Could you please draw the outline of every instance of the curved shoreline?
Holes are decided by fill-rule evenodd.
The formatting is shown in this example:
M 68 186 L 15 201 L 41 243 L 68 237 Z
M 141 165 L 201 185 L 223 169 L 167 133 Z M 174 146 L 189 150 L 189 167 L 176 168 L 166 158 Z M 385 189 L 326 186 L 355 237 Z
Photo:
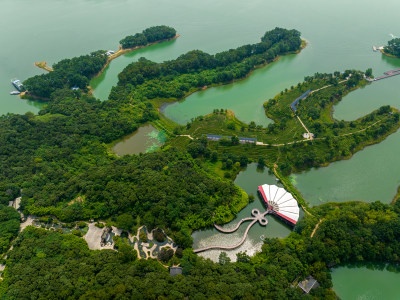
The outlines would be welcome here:
M 280 60 L 281 57 L 289 55 L 298 54 L 304 49 L 306 48 L 309 43 L 303 39 L 299 50 L 295 51 L 291 51 L 277 56 L 271 62 L 267 62 L 263 64 L 257 65 L 247 74 L 242 78 L 234 79 L 231 81 L 223 83 L 212 84 L 208 86 L 199 87 L 187 92 L 184 96 L 178 99 L 174 98 L 166 100 L 165 98 L 163 102 L 158 101 L 154 101 L 154 102 L 159 113 L 164 115 L 168 119 L 176 123 L 176 122 L 171 119 L 165 114 L 165 110 L 168 105 L 185 101 L 186 98 L 193 94 L 197 92 L 206 90 L 211 88 L 223 86 L 232 84 L 248 79 L 252 74 L 252 73 L 258 69 L 260 69 Z M 152 100 L 158 100 L 157 98 Z M 181 125 L 183 124 L 178 124 Z
M 400 57 L 398 56 L 393 55 L 384 51 L 384 49 L 380 49 L 380 52 L 384 55 L 388 57 L 395 58 L 396 58 L 400 59 Z

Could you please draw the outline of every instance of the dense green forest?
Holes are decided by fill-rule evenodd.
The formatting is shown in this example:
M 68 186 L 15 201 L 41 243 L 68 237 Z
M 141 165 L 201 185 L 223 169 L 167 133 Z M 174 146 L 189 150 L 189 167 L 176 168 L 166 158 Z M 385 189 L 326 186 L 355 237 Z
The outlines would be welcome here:
M 25 299 L 27 294 L 31 298 L 60 298 L 105 299 L 122 298 L 153 299 L 159 297 L 205 299 L 211 298 L 226 299 L 309 299 L 336 299 L 334 292 L 328 267 L 342 263 L 371 261 L 378 262 L 398 262 L 400 250 L 400 205 L 390 206 L 377 202 L 370 204 L 355 202 L 340 204 L 327 204 L 316 208 L 318 216 L 323 219 L 312 239 L 310 234 L 317 221 L 314 217 L 307 216 L 296 226 L 295 231 L 286 239 L 267 239 L 261 252 L 252 257 L 242 253 L 237 254 L 237 262 L 231 262 L 221 254 L 219 264 L 197 256 L 190 249 L 184 250 L 181 260 L 184 276 L 170 277 L 169 272 L 154 260 L 135 260 L 135 256 L 128 253 L 109 250 L 97 251 L 89 251 L 84 240 L 70 234 L 62 234 L 34 228 L 27 228 L 18 238 L 10 255 L 4 280 L 0 285 L 0 295 L 7 299 Z M 292 283 L 310 274 L 322 285 L 307 295 L 303 295 L 300 289 L 291 287 Z
M 279 28 L 266 32 L 259 43 L 251 45 L 245 45 L 237 48 L 211 55 L 198 50 L 194 50 L 182 55 L 175 60 L 168 61 L 161 63 L 156 63 L 143 58 L 138 61 L 127 66 L 119 75 L 118 86 L 113 88 L 109 99 L 124 99 L 131 102 L 144 101 L 148 99 L 171 98 L 179 99 L 191 92 L 205 86 L 230 82 L 236 79 L 240 79 L 246 76 L 257 66 L 271 62 L 278 56 L 286 53 L 299 51 L 301 47 L 300 33 L 296 30 L 288 30 Z
M 400 38 L 394 38 L 388 42 L 388 45 L 384 47 L 384 51 L 389 54 L 398 57 L 400 57 Z
M 65 222 L 83 219 L 100 218 L 104 219 L 111 217 L 115 220 L 119 215 L 128 214 L 132 225 L 124 225 L 129 229 L 138 219 L 150 229 L 159 226 L 171 231 L 177 243 L 185 247 L 191 246 L 190 232 L 194 229 L 231 220 L 238 211 L 247 204 L 247 196 L 230 182 L 224 182 L 207 172 L 188 155 L 173 149 L 137 156 L 128 156 L 121 159 L 110 153 L 105 143 L 109 143 L 135 130 L 142 123 L 157 117 L 150 103 L 141 103 L 134 107 L 113 101 L 101 102 L 86 96 L 79 100 L 68 98 L 56 99 L 36 116 L 32 114 L 2 116 L 0 134 L 2 146 L 0 152 L 0 166 L 5 171 L 0 174 L 0 195 L 1 203 L 6 204 L 23 189 L 21 205 L 25 213 L 37 215 L 53 215 Z M 84 201 L 71 204 L 78 197 L 82 197 Z
M 65 59 L 53 65 L 54 71 L 32 77 L 24 81 L 24 87 L 28 90 L 29 94 L 35 96 L 43 98 L 50 99 L 53 93 L 61 89 L 70 89 L 76 86 L 86 92 L 88 87 L 90 78 L 98 73 L 103 68 L 107 61 L 107 56 L 105 51 L 99 50 L 100 51 L 93 52 L 89 55 L 84 55 L 79 57 L 75 57 L 71 59 Z
M 156 42 L 173 38 L 176 34 L 176 29 L 163 25 L 161 26 L 154 26 L 146 29 L 141 33 L 137 33 L 133 35 L 128 36 L 121 40 L 120 43 L 123 49 L 133 48 L 137 46 L 145 46 L 148 44 Z
M 14 208 L 10 207 L 0 204 L 0 254 L 4 253 L 8 248 L 10 240 L 16 237 L 19 231 L 20 225 L 20 215 Z

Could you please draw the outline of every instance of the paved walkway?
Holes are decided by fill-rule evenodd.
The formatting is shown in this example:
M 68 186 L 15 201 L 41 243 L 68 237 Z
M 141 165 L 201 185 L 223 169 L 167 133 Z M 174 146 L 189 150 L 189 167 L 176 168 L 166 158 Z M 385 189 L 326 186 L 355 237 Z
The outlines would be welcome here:
M 105 230 L 108 228 L 106 227 L 102 228 L 98 228 L 95 224 L 96 223 L 92 223 L 88 224 L 88 230 L 86 234 L 83 237 L 86 241 L 90 250 L 114 249 L 114 245 L 110 243 L 106 245 L 102 246 L 101 244 L 101 240 Z

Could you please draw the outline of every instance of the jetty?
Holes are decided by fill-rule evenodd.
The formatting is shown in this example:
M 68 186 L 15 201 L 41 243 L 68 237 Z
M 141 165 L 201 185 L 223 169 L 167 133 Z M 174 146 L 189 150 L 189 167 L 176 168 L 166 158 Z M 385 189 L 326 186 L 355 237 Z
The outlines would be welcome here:
M 376 81 L 384 79 L 398 75 L 400 75 L 400 68 L 398 69 L 393 70 L 389 71 L 383 73 L 386 75 L 379 77 L 375 78 L 371 81 Z
M 380 51 L 384 49 L 384 46 L 378 46 L 380 47 L 374 46 L 372 48 L 374 52 L 376 52 Z

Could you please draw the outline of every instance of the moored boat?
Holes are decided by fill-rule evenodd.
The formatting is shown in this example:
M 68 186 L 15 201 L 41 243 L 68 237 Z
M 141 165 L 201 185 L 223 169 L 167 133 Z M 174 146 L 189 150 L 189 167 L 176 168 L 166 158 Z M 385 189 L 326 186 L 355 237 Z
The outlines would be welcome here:
M 12 85 L 20 92 L 24 91 L 25 89 L 22 83 L 19 79 L 18 79 L 15 78 L 11 80 Z
M 12 91 L 11 90 L 10 95 L 19 95 L 20 93 L 20 91 Z

